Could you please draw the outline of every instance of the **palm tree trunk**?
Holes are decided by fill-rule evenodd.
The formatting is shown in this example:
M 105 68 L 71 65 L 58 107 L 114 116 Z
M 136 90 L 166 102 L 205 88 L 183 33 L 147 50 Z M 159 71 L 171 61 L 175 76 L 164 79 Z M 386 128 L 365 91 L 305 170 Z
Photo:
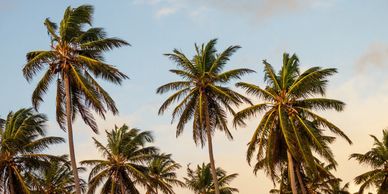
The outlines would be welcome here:
M 74 149 L 73 135 L 72 124 L 72 114 L 71 105 L 70 86 L 70 82 L 67 76 L 67 75 L 64 76 L 66 95 L 66 107 L 67 125 L 68 141 L 69 147 L 70 157 L 73 174 L 74 177 L 75 187 L 76 194 L 81 194 L 80 182 L 78 174 L 77 166 L 76 161 Z
M 219 185 L 217 176 L 216 171 L 215 162 L 213 153 L 213 149 L 211 131 L 210 120 L 208 111 L 207 100 L 205 100 L 206 108 L 205 106 L 204 112 L 205 110 L 206 130 L 207 138 L 209 155 L 211 170 L 214 184 L 215 194 L 220 194 L 219 189 Z
M 291 154 L 288 149 L 287 151 L 288 163 L 288 173 L 290 181 L 292 192 L 294 194 L 298 194 L 297 191 L 296 186 L 295 175 L 293 159 Z
M 298 169 L 296 172 L 299 184 L 300 184 L 301 190 L 303 194 L 307 194 L 306 188 L 305 187 L 303 183 L 303 180 L 300 173 L 299 168 Z
M 9 182 L 10 188 L 9 186 L 10 192 L 10 194 L 16 194 L 14 190 L 14 187 L 12 174 L 11 175 L 10 179 L 9 177 Z M 10 168 L 9 170 L 11 173 L 12 173 L 12 172 Z

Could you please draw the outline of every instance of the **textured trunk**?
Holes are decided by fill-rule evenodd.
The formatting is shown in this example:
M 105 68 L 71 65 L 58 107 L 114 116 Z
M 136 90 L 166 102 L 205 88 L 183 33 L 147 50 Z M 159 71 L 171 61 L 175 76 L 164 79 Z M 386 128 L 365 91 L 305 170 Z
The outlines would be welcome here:
M 123 183 L 120 184 L 121 192 L 123 194 L 127 193 L 125 192 L 125 188 Z
M 302 194 L 307 194 L 306 188 L 305 187 L 303 183 L 303 180 L 300 173 L 299 168 L 298 169 L 296 172 L 298 180 L 299 183 L 301 188 Z
M 68 140 L 70 156 L 71 163 L 73 175 L 74 177 L 75 190 L 76 194 L 81 194 L 81 191 L 79 178 L 78 173 L 77 166 L 74 149 L 73 135 L 72 124 L 72 114 L 71 105 L 70 86 L 70 82 L 67 76 L 66 75 L 64 76 L 66 95 L 66 108 L 67 126 Z
M 288 163 L 288 173 L 291 187 L 292 191 L 293 194 L 298 194 L 297 191 L 296 186 L 295 175 L 293 159 L 291 154 L 288 149 L 287 151 Z
M 10 184 L 9 190 L 10 188 L 10 194 L 16 194 L 14 188 L 13 179 L 12 175 L 9 180 L 9 186 Z M 8 170 L 11 171 L 11 169 Z
M 214 184 L 215 194 L 220 194 L 219 189 L 218 179 L 217 177 L 215 163 L 213 152 L 213 149 L 211 131 L 210 120 L 209 115 L 207 103 L 207 99 L 206 98 L 205 103 L 206 105 L 204 111 L 205 111 L 206 129 L 207 138 L 209 155 L 211 170 Z

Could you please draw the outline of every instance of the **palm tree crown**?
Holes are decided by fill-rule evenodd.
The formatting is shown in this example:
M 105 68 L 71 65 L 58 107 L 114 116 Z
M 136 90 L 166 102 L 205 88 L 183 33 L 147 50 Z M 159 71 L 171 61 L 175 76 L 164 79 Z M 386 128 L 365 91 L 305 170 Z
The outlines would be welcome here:
M 316 97 L 318 95 L 325 95 L 327 81 L 326 77 L 330 76 L 337 72 L 335 68 L 330 68 L 312 67 L 301 73 L 299 69 L 299 61 L 296 55 L 289 56 L 286 52 L 283 56 L 283 64 L 280 71 L 276 74 L 272 66 L 264 60 L 264 79 L 267 85 L 264 89 L 259 86 L 243 82 L 235 84 L 239 87 L 245 89 L 247 93 L 256 96 L 264 102 L 250 106 L 237 113 L 234 119 L 234 124 L 244 126 L 245 120 L 260 113 L 264 114 L 255 131 L 249 143 L 247 154 L 247 159 L 249 163 L 257 150 L 256 158 L 257 160 L 254 171 L 264 168 L 269 175 L 274 178 L 286 161 L 291 165 L 288 169 L 293 171 L 297 168 L 301 168 L 301 162 L 306 167 L 316 170 L 316 162 L 312 152 L 315 152 L 332 164 L 336 164 L 331 150 L 328 146 L 335 138 L 323 134 L 323 128 L 327 128 L 332 132 L 344 138 L 350 143 L 350 139 L 336 126 L 321 116 L 314 112 L 314 110 L 328 110 L 333 109 L 337 111 L 342 111 L 345 104 L 338 100 Z M 301 161 L 296 166 L 292 165 L 294 161 Z M 293 177 L 294 173 L 289 173 Z
M 211 169 L 210 164 L 206 164 L 205 166 L 204 162 L 201 166 L 199 164 L 195 170 L 190 169 L 188 165 L 187 170 L 187 178 L 185 178 L 186 184 L 188 188 L 192 190 L 197 194 L 213 194 L 215 193 L 214 189 L 214 185 L 211 174 Z M 230 194 L 238 192 L 238 189 L 229 186 L 229 184 L 239 175 L 235 173 L 233 174 L 227 175 L 226 171 L 220 168 L 217 168 L 217 176 L 219 183 L 220 189 L 220 193 L 223 194 Z
M 62 156 L 63 160 L 53 160 L 48 162 L 50 162 L 49 166 L 43 169 L 37 170 L 27 175 L 27 179 L 30 186 L 33 194 L 71 194 L 75 193 L 74 177 L 71 170 L 70 166 L 70 162 L 68 161 L 66 156 Z M 80 183 L 82 191 L 85 191 L 86 187 L 85 181 L 81 179 Z M 78 168 L 78 171 L 81 172 L 85 171 L 85 168 Z
M 59 158 L 51 155 L 40 153 L 50 145 L 53 144 L 64 142 L 63 138 L 57 137 L 46 137 L 45 134 L 46 131 L 45 126 L 47 120 L 45 115 L 36 113 L 31 109 L 21 109 L 16 112 L 10 112 L 5 120 L 4 125 L 0 126 L 0 191 L 5 193 L 16 194 L 26 194 L 30 193 L 30 189 L 27 183 L 24 175 L 31 170 L 43 169 L 49 165 L 48 159 L 53 159 L 58 160 Z
M 157 194 L 159 190 L 165 194 L 176 194 L 173 190 L 173 186 L 179 186 L 184 188 L 185 184 L 177 179 L 176 169 L 177 171 L 181 166 L 177 163 L 171 158 L 171 154 L 158 154 L 154 156 L 148 163 L 147 168 L 147 173 L 149 180 L 148 179 L 149 185 L 148 183 L 147 190 L 148 190 L 147 194 Z
M 363 193 L 364 190 L 372 186 L 378 187 L 378 194 L 388 193 L 388 129 L 383 130 L 383 131 L 383 137 L 381 142 L 375 135 L 371 135 L 374 141 L 374 145 L 372 149 L 364 154 L 355 153 L 350 156 L 350 160 L 352 158 L 356 159 L 359 163 L 364 164 L 371 166 L 373 170 L 364 173 L 358 176 L 354 179 L 357 184 L 361 184 L 359 191 L 359 193 Z
M 169 70 L 183 79 L 163 85 L 157 89 L 157 93 L 162 94 L 173 90 L 177 91 L 166 100 L 159 109 L 159 114 L 162 114 L 173 102 L 179 102 L 172 114 L 173 120 L 177 117 L 179 117 L 176 133 L 178 137 L 182 132 L 186 123 L 193 119 L 193 138 L 195 142 L 204 145 L 206 138 L 206 117 L 210 118 L 211 131 L 217 128 L 225 132 L 228 137 L 233 138 L 227 126 L 226 113 L 228 111 L 234 113 L 232 106 L 241 104 L 242 100 L 249 101 L 248 99 L 236 92 L 228 88 L 223 86 L 234 79 L 238 79 L 245 74 L 254 71 L 247 69 L 236 69 L 223 72 L 224 67 L 232 54 L 240 48 L 239 46 L 230 46 L 220 54 L 216 54 L 217 50 L 215 49 L 216 39 L 214 39 L 205 45 L 200 46 L 196 45 L 196 55 L 190 60 L 182 53 L 176 49 L 170 54 L 165 55 L 175 62 L 179 68 Z
M 94 193 L 97 187 L 102 183 L 103 184 L 101 193 L 120 194 L 125 193 L 138 194 L 139 192 L 135 185 L 136 184 L 146 187 L 147 185 L 147 168 L 144 164 L 158 151 L 155 147 L 145 145 L 148 143 L 152 142 L 153 138 L 150 132 L 146 131 L 142 132 L 138 129 L 134 128 L 130 129 L 124 124 L 121 128 L 115 127 L 115 129 L 106 132 L 108 142 L 106 146 L 105 146 L 94 138 L 93 139 L 96 146 L 102 153 L 105 158 L 104 160 L 86 160 L 81 162 L 81 164 L 86 165 L 93 166 L 89 176 L 88 193 L 90 194 Z
M 33 107 L 38 108 L 43 99 L 43 96 L 47 91 L 51 82 L 56 79 L 57 85 L 56 111 L 57 121 L 63 130 L 65 128 L 66 114 L 64 110 L 65 106 L 65 82 L 68 81 L 70 86 L 71 104 L 71 114 L 74 119 L 78 111 L 84 120 L 96 133 L 97 127 L 89 108 L 94 109 L 98 114 L 103 116 L 107 109 L 111 111 L 115 114 L 118 112 L 114 102 L 107 92 L 103 89 L 93 77 L 100 78 L 118 84 L 128 77 L 116 68 L 104 62 L 103 53 L 117 47 L 129 45 L 126 41 L 116 38 L 107 38 L 104 29 L 92 27 L 85 30 L 86 26 L 92 24 L 93 7 L 89 5 L 83 5 L 76 8 L 68 7 L 65 11 L 63 18 L 59 26 L 51 21 L 47 18 L 44 23 L 46 27 L 51 40 L 50 50 L 40 50 L 27 53 L 27 62 L 23 69 L 24 76 L 29 81 L 39 72 L 46 68 L 45 72 L 33 93 L 32 98 Z M 102 105 L 106 104 L 106 108 Z

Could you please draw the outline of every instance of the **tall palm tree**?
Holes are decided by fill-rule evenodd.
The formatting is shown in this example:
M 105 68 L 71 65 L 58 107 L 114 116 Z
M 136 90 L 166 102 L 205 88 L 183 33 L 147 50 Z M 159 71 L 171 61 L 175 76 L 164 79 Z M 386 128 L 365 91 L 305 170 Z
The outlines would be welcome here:
M 359 191 L 362 194 L 367 187 L 375 186 L 378 190 L 378 194 L 388 193 L 388 128 L 383 131 L 383 137 L 381 142 L 375 135 L 370 135 L 374 141 L 373 148 L 369 151 L 364 154 L 355 153 L 350 156 L 350 160 L 352 158 L 356 159 L 359 163 L 364 164 L 371 166 L 373 170 L 364 173 L 358 176 L 354 179 L 356 184 L 361 184 Z
M 103 53 L 114 48 L 129 45 L 126 41 L 116 38 L 107 38 L 106 33 L 102 28 L 86 27 L 91 25 L 92 21 L 93 7 L 89 5 L 83 5 L 76 8 L 68 7 L 65 11 L 63 18 L 59 26 L 51 21 L 47 18 L 44 23 L 46 27 L 51 40 L 50 50 L 38 50 L 27 53 L 27 62 L 23 69 L 24 76 L 29 82 L 39 72 L 46 69 L 42 77 L 32 95 L 32 104 L 36 110 L 43 101 L 43 96 L 47 91 L 51 82 L 56 79 L 57 90 L 56 93 L 56 119 L 60 127 L 65 130 L 65 124 L 67 121 L 67 126 L 69 149 L 72 168 L 76 184 L 76 193 L 80 194 L 80 190 L 74 147 L 72 123 L 78 112 L 86 124 L 95 132 L 97 132 L 97 126 L 92 114 L 91 109 L 95 111 L 103 118 L 108 109 L 114 114 L 118 113 L 115 103 L 108 93 L 99 85 L 95 78 L 100 78 L 116 84 L 121 84 L 122 80 L 127 78 L 126 74 L 121 73 L 117 68 L 104 62 Z
M 265 169 L 272 179 L 286 161 L 288 165 L 289 176 L 293 194 L 297 194 L 296 176 L 298 176 L 298 181 L 302 188 L 304 188 L 303 184 L 298 173 L 295 174 L 295 169 L 303 167 L 310 168 L 316 173 L 316 165 L 313 151 L 330 163 L 336 164 L 331 150 L 328 146 L 335 138 L 323 134 L 325 128 L 338 135 L 344 138 L 351 144 L 351 141 L 338 127 L 326 119 L 314 112 L 314 110 L 328 110 L 333 109 L 337 111 L 342 111 L 345 104 L 341 101 L 315 96 L 325 95 L 326 87 L 328 80 L 325 79 L 338 71 L 334 68 L 330 68 L 312 67 L 301 73 L 299 69 L 299 61 L 296 55 L 289 56 L 286 52 L 283 56 L 283 64 L 280 71 L 276 74 L 272 66 L 268 62 L 264 60 L 264 79 L 267 84 L 265 88 L 255 85 L 243 82 L 235 84 L 239 87 L 245 89 L 247 93 L 255 96 L 265 101 L 246 108 L 237 113 L 234 119 L 234 125 L 245 126 L 245 120 L 260 113 L 264 113 L 249 143 L 247 154 L 247 159 L 249 163 L 257 150 L 256 158 L 257 162 L 254 168 L 255 172 L 260 169 Z
M 171 154 L 156 154 L 148 163 L 147 168 L 147 174 L 149 179 L 147 189 L 147 194 L 158 194 L 159 190 L 165 194 L 175 194 L 172 187 L 177 186 L 183 187 L 186 185 L 182 181 L 178 180 L 176 172 L 181 166 L 177 163 L 171 158 Z
M 154 154 L 159 150 L 154 147 L 145 145 L 148 143 L 152 142 L 153 138 L 150 132 L 146 131 L 142 132 L 138 129 L 134 128 L 130 129 L 125 125 L 119 128 L 117 126 L 112 130 L 106 132 L 108 142 L 106 146 L 105 146 L 94 138 L 93 139 L 96 146 L 106 159 L 100 160 L 87 160 L 81 161 L 81 165 L 87 165 L 93 167 L 89 175 L 88 194 L 93 194 L 98 186 L 103 182 L 101 194 L 122 194 L 127 193 L 136 194 L 140 193 L 134 184 L 139 184 L 145 187 L 147 186 L 147 167 L 145 163 L 152 158 Z
M 159 110 L 159 114 L 163 114 L 167 108 L 175 102 L 179 102 L 173 111 L 172 116 L 172 120 L 179 116 L 176 134 L 178 136 L 182 133 L 185 125 L 192 119 L 193 137 L 196 144 L 200 143 L 203 147 L 206 141 L 208 144 L 209 156 L 216 193 L 219 194 L 215 163 L 213 154 L 212 135 L 216 129 L 225 132 L 227 137 L 232 139 L 232 136 L 227 125 L 227 112 L 234 114 L 233 106 L 238 106 L 242 101 L 249 102 L 247 98 L 225 86 L 234 79 L 239 79 L 242 75 L 253 72 L 252 70 L 243 68 L 224 71 L 223 70 L 230 57 L 241 47 L 237 46 L 231 46 L 218 55 L 215 46 L 217 39 L 212 39 L 205 45 L 200 46 L 195 45 L 196 53 L 192 59 L 188 59 L 185 55 L 176 49 L 171 53 L 166 55 L 172 60 L 177 63 L 178 69 L 172 69 L 171 72 L 179 76 L 182 80 L 171 82 L 161 86 L 157 89 L 157 93 L 162 94 L 171 91 L 175 91 L 162 105 Z
M 33 194 L 71 194 L 75 193 L 74 177 L 71 170 L 70 166 L 70 162 L 68 162 L 66 156 L 62 156 L 63 160 L 55 160 L 49 161 L 50 163 L 48 167 L 28 173 L 27 176 L 28 183 L 30 187 Z M 86 184 L 85 181 L 81 179 L 81 189 L 83 192 L 86 188 Z M 78 171 L 81 172 L 85 171 L 85 168 L 78 168 Z
M 21 109 L 15 112 L 10 112 L 5 120 L 4 125 L 0 126 L 0 192 L 7 194 L 29 194 L 30 190 L 26 182 L 25 173 L 31 170 L 45 168 L 48 164 L 47 159 L 60 159 L 51 155 L 41 153 L 44 149 L 53 144 L 64 142 L 63 138 L 57 137 L 45 136 L 46 131 L 45 126 L 47 119 L 45 115 L 36 113 L 31 109 Z
M 212 179 L 210 163 L 205 165 L 204 162 L 201 166 L 197 165 L 197 168 L 193 171 L 188 165 L 187 170 L 187 178 L 185 178 L 186 184 L 188 188 L 192 190 L 197 194 L 214 194 L 215 192 L 215 187 L 214 183 Z M 220 168 L 217 168 L 217 178 L 219 183 L 220 189 L 220 193 L 223 194 L 230 194 L 238 192 L 238 189 L 229 186 L 230 182 L 234 180 L 234 179 L 239 175 L 235 173 L 233 174 L 227 175 L 226 171 Z

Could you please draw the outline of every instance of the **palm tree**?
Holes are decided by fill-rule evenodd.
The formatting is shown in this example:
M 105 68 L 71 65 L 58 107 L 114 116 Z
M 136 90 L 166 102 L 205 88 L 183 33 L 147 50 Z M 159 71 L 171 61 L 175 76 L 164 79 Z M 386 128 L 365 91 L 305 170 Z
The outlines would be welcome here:
M 223 72 L 224 67 L 231 56 L 241 47 L 237 46 L 231 46 L 218 55 L 215 46 L 217 39 L 212 39 L 205 45 L 199 47 L 195 44 L 196 53 L 191 61 L 182 53 L 176 49 L 171 53 L 166 55 L 172 60 L 177 63 L 178 69 L 172 69 L 171 72 L 181 77 L 182 80 L 171 82 L 161 86 L 157 89 L 157 93 L 162 94 L 173 90 L 177 91 L 168 98 L 162 105 L 159 110 L 159 114 L 163 114 L 172 103 L 180 101 L 173 111 L 172 116 L 172 120 L 179 116 L 176 134 L 178 136 L 182 133 L 185 125 L 192 119 L 193 137 L 196 144 L 201 143 L 202 147 L 207 140 L 212 173 L 216 194 L 219 194 L 214 157 L 213 154 L 212 135 L 216 129 L 225 132 L 228 138 L 232 140 L 232 136 L 227 125 L 227 112 L 234 114 L 233 106 L 238 106 L 242 101 L 249 102 L 247 98 L 225 86 L 226 84 L 234 79 L 239 79 L 242 75 L 253 72 L 252 70 L 243 68 L 239 69 L 235 69 Z
M 349 183 L 347 183 L 343 186 L 341 188 L 341 180 L 337 180 L 339 181 L 333 182 L 334 183 L 330 184 L 330 188 L 328 189 L 323 190 L 322 194 L 351 194 L 348 189 L 349 189 Z
M 50 165 L 46 168 L 41 169 L 34 172 L 27 173 L 27 179 L 33 194 L 71 194 L 75 193 L 74 177 L 71 170 L 70 166 L 70 162 L 68 161 L 66 156 L 62 156 L 63 160 L 54 160 L 50 161 Z M 81 179 L 81 189 L 83 192 L 86 188 L 86 184 L 85 181 Z M 78 168 L 78 171 L 81 172 L 85 171 L 85 168 Z
M 355 153 L 350 156 L 350 159 L 353 158 L 357 160 L 361 164 L 365 164 L 371 166 L 373 170 L 364 173 L 358 176 L 354 179 L 356 184 L 361 184 L 359 191 L 360 194 L 362 194 L 367 187 L 375 186 L 378 190 L 378 194 L 388 193 L 388 129 L 383 130 L 383 131 L 383 137 L 381 142 L 375 135 L 370 135 L 374 140 L 373 148 L 369 151 L 364 154 Z
M 5 120 L 4 125 L 0 126 L 0 192 L 7 194 L 29 194 L 30 190 L 26 181 L 25 174 L 28 171 L 45 168 L 48 164 L 47 159 L 58 159 L 60 158 L 51 155 L 39 153 L 53 144 L 64 142 L 63 138 L 57 137 L 46 137 L 45 135 L 46 131 L 45 126 L 47 119 L 45 115 L 36 113 L 31 109 L 21 109 L 15 112 L 10 112 Z
M 193 171 L 188 165 L 187 170 L 187 178 L 184 178 L 186 182 L 187 187 L 192 190 L 197 194 L 214 194 L 215 192 L 215 187 L 214 183 L 212 179 L 210 163 L 205 165 L 204 162 L 201 166 L 197 165 L 197 168 Z M 220 193 L 223 194 L 230 194 L 238 192 L 238 189 L 229 186 L 230 182 L 238 176 L 238 174 L 233 174 L 227 175 L 226 171 L 220 168 L 216 169 L 217 174 L 217 178 L 219 183 L 220 189 Z
M 134 184 L 140 184 L 145 187 L 147 186 L 147 167 L 145 163 L 152 158 L 154 154 L 159 150 L 152 146 L 146 146 L 146 144 L 152 142 L 153 138 L 150 132 L 146 131 L 142 132 L 138 129 L 134 128 L 130 129 L 125 125 L 121 126 L 119 129 L 116 125 L 115 129 L 106 132 L 108 142 L 106 146 L 105 146 L 94 138 L 93 139 L 95 144 L 99 151 L 101 151 L 105 159 L 101 160 L 85 160 L 80 163 L 83 165 L 93 166 L 89 176 L 88 190 L 87 194 L 93 194 L 98 186 L 103 183 L 101 194 L 122 194 L 127 193 L 136 194 L 140 193 Z
M 299 69 L 299 61 L 296 55 L 289 56 L 286 52 L 283 56 L 283 64 L 281 69 L 277 75 L 273 68 L 268 62 L 264 60 L 264 79 L 267 85 L 264 89 L 259 86 L 243 82 L 235 84 L 239 87 L 245 89 L 247 93 L 256 96 L 264 102 L 250 106 L 237 113 L 234 119 L 234 124 L 244 126 L 247 118 L 254 116 L 260 113 L 264 113 L 249 143 L 247 154 L 247 159 L 249 163 L 257 150 L 256 158 L 257 162 L 253 170 L 256 171 L 264 168 L 274 181 L 275 175 L 287 161 L 291 186 L 293 194 L 297 194 L 296 175 L 303 193 L 305 193 L 303 183 L 301 182 L 300 173 L 295 173 L 297 169 L 304 167 L 313 169 L 312 172 L 316 172 L 316 167 L 315 158 L 313 152 L 318 154 L 330 163 L 336 164 L 331 149 L 327 146 L 336 138 L 323 135 L 324 128 L 328 129 L 332 132 L 344 138 L 351 144 L 351 141 L 338 127 L 326 119 L 314 112 L 314 110 L 328 110 L 333 109 L 337 111 L 342 111 L 345 104 L 337 100 L 320 97 L 315 97 L 318 95 L 325 96 L 326 86 L 328 81 L 326 77 L 330 76 L 338 71 L 334 68 L 330 68 L 312 67 L 301 73 Z
M 147 187 L 147 194 L 158 194 L 159 189 L 163 194 L 175 194 L 172 187 L 173 185 L 183 187 L 186 185 L 184 183 L 177 179 L 176 170 L 178 170 L 181 166 L 173 160 L 171 158 L 171 154 L 159 154 L 154 156 L 153 156 L 152 160 L 149 161 L 147 166 L 148 170 L 147 169 L 147 174 L 149 178 L 149 183 Z
M 59 26 L 48 19 L 44 22 L 51 40 L 50 50 L 40 50 L 27 53 L 27 62 L 23 69 L 24 76 L 29 82 L 39 72 L 46 68 L 45 72 L 38 84 L 32 95 L 32 104 L 36 110 L 43 101 L 43 96 L 47 91 L 50 84 L 56 79 L 57 90 L 56 97 L 56 119 L 61 129 L 65 130 L 65 124 L 67 121 L 67 126 L 69 149 L 72 168 L 76 184 L 76 193 L 80 194 L 80 189 L 74 148 L 72 122 L 78 112 L 86 124 L 95 132 L 97 132 L 97 126 L 90 109 L 94 110 L 103 118 L 108 109 L 114 114 L 118 113 L 115 103 L 109 95 L 98 83 L 94 78 L 100 78 L 116 84 L 121 84 L 122 80 L 127 78 L 126 74 L 121 73 L 117 68 L 104 62 L 103 53 L 114 48 L 129 45 L 126 41 L 116 38 L 107 38 L 105 31 L 101 28 L 95 28 L 93 27 L 86 29 L 86 25 L 91 25 L 92 19 L 93 7 L 89 5 L 83 5 L 76 8 L 68 7 L 65 11 L 63 18 Z

